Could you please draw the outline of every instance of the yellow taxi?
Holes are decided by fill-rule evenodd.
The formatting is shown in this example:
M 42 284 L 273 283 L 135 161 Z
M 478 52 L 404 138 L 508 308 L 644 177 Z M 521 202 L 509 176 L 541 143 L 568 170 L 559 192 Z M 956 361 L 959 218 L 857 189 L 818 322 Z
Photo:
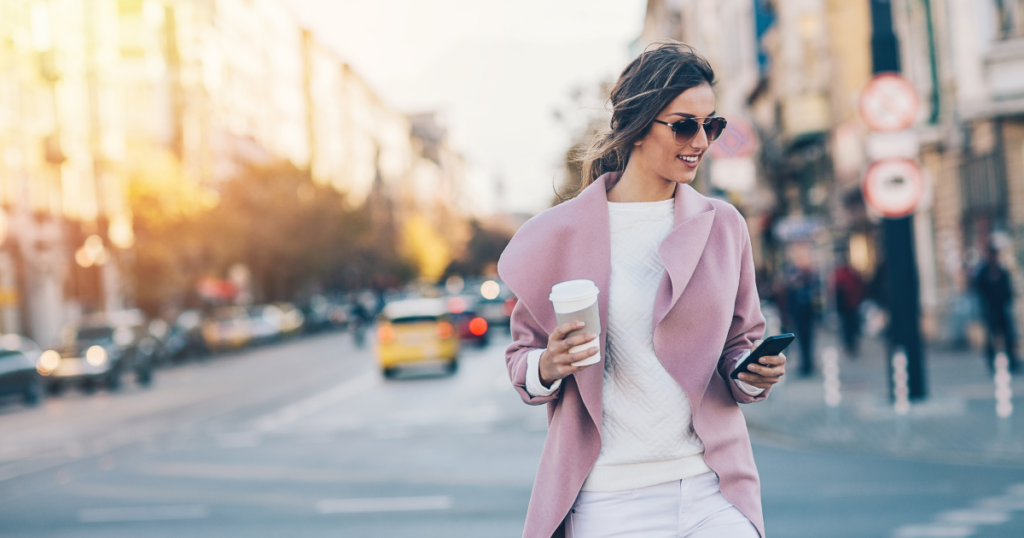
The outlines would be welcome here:
M 446 303 L 442 299 L 418 298 L 395 301 L 386 305 L 377 321 L 375 350 L 377 359 L 385 377 L 394 377 L 399 367 L 433 364 L 443 364 L 449 373 L 456 373 L 460 348 L 459 335 L 449 316 Z

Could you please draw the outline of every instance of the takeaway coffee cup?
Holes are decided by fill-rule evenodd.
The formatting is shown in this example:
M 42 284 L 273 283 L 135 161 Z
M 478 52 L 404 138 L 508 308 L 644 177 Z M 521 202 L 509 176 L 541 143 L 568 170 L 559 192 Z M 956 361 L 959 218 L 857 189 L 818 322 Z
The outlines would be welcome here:
M 553 305 L 558 325 L 574 321 L 584 321 L 585 327 L 568 333 L 567 338 L 581 333 L 592 332 L 598 335 L 596 339 L 590 342 L 571 348 L 570 354 L 588 349 L 600 347 L 601 329 L 598 302 L 599 289 L 594 282 L 590 280 L 581 279 L 562 282 L 553 286 L 549 298 Z M 572 364 L 574 366 L 585 366 L 600 362 L 600 351 L 597 354 Z

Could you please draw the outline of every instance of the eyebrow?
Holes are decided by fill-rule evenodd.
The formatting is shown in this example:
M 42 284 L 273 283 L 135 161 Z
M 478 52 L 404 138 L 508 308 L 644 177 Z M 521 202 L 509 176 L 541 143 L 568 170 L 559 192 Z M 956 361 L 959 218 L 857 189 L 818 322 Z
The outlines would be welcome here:
M 671 113 L 670 116 L 680 116 L 688 118 L 693 118 L 698 116 L 688 113 L 674 112 L 676 113 Z M 714 117 L 717 111 L 713 111 L 706 117 Z

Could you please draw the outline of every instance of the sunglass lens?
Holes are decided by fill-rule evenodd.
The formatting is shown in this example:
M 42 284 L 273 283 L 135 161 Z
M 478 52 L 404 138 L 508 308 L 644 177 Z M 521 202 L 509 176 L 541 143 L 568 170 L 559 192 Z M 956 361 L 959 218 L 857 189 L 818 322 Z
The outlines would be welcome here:
M 695 119 L 686 119 L 675 122 L 673 128 L 675 135 L 676 142 L 679 144 L 684 144 L 690 141 L 696 134 L 701 125 Z
M 712 118 L 706 121 L 704 127 L 709 143 L 718 139 L 724 131 L 727 124 L 726 119 L 719 117 L 717 118 Z

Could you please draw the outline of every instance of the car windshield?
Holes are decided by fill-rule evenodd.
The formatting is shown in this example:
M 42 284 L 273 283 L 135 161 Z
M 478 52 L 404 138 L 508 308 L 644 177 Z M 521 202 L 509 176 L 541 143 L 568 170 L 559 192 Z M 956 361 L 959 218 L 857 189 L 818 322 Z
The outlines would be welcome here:
M 109 327 L 92 327 L 88 328 L 79 329 L 76 335 L 76 339 L 82 341 L 108 340 L 113 338 L 113 328 Z

